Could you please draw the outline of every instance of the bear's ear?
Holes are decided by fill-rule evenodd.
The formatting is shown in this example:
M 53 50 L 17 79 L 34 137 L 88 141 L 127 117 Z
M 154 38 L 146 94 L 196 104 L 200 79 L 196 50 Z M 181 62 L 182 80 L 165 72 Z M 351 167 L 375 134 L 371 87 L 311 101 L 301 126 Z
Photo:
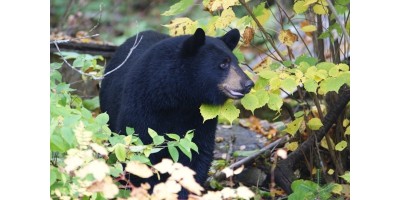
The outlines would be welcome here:
M 182 51 L 185 55 L 194 55 L 201 46 L 204 45 L 205 41 L 205 33 L 203 29 L 199 28 L 195 31 L 195 33 L 194 34 L 184 41 Z
M 229 49 L 234 50 L 237 45 L 239 41 L 240 37 L 240 33 L 239 33 L 238 29 L 232 29 L 223 36 L 220 39 L 227 45 Z

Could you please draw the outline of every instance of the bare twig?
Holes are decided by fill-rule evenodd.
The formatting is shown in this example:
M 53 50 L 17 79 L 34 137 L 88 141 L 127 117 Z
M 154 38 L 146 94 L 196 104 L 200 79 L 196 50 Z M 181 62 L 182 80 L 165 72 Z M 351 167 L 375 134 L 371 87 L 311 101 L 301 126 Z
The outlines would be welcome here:
M 262 154 L 269 150 L 274 149 L 279 145 L 285 143 L 289 138 L 289 136 L 285 135 L 285 136 L 279 139 L 264 147 L 255 153 L 245 158 L 234 163 L 229 166 L 230 169 L 234 169 L 243 165 L 253 160 Z M 220 180 L 227 178 L 224 172 L 219 172 L 214 175 L 215 179 Z
M 285 15 L 290 23 L 291 23 L 295 30 L 305 46 L 310 56 L 312 57 L 312 54 L 303 38 L 301 37 L 300 33 L 289 16 L 288 15 L 287 13 L 278 2 L 279 1 L 275 1 L 275 2 L 280 9 L 281 10 L 282 10 Z
M 337 22 L 340 26 L 342 30 L 345 37 L 345 38 L 350 45 L 350 38 L 344 25 L 340 20 L 338 14 L 331 1 L 332 0 L 326 0 L 326 1 L 328 4 L 328 6 L 332 13 L 334 15 Z
M 99 9 L 99 17 L 96 25 L 89 30 L 88 33 L 90 33 L 91 32 L 99 26 L 102 16 L 102 12 L 103 12 L 102 8 L 103 4 L 101 3 L 100 2 Z
M 244 0 L 239 0 L 240 3 L 244 6 L 246 10 L 250 15 L 256 23 L 261 32 L 262 32 L 269 42 L 281 59 L 283 62 L 284 58 L 282 54 L 281 54 L 279 50 L 275 45 L 274 41 L 273 40 L 258 20 L 254 14 L 250 9 L 248 5 L 246 4 Z
M 61 52 L 58 45 L 59 41 L 53 41 L 53 43 L 57 49 L 60 55 L 63 60 L 70 68 L 79 73 L 83 75 L 91 77 L 94 80 L 101 80 L 108 75 L 112 73 L 118 69 L 123 66 L 130 56 L 132 54 L 133 50 L 137 48 L 137 47 L 140 43 L 143 37 L 143 35 L 140 35 L 140 39 L 138 41 L 139 34 L 137 34 L 134 43 L 126 57 L 124 61 L 118 66 L 114 69 L 108 72 L 102 76 L 98 77 L 97 78 L 94 74 L 86 73 L 73 67 L 66 59 Z M 65 42 L 69 42 L 67 41 L 62 41 Z
M 69 39 L 63 40 L 56 40 L 50 41 L 50 44 L 58 43 L 58 44 L 62 43 L 66 43 L 72 41 L 78 41 L 82 39 L 95 37 L 99 36 L 99 34 L 95 34 L 93 35 L 87 36 L 76 38 Z

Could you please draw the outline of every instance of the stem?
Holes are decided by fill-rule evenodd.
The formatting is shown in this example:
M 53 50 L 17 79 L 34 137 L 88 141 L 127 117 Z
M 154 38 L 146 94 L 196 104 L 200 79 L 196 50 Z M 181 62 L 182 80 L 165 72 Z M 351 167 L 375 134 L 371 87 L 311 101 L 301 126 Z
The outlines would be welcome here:
M 270 43 L 271 45 L 274 49 L 281 59 L 283 62 L 284 58 L 278 49 L 275 45 L 274 41 L 273 40 L 263 27 L 256 17 L 252 12 L 249 7 L 245 2 L 244 0 L 239 0 L 240 3 L 244 6 L 246 10 L 250 15 L 256 23 L 261 32 L 263 33 L 266 38 Z
M 296 31 L 296 32 L 306 48 L 310 56 L 311 58 L 312 56 L 312 54 L 304 40 L 300 35 L 299 31 L 298 30 L 290 18 L 287 13 L 281 6 L 278 2 L 279 1 L 275 1 L 275 2 L 277 5 L 283 12 L 287 18 L 288 20 L 292 25 Z
M 340 26 L 342 30 L 346 40 L 350 45 L 350 38 L 344 25 L 345 24 L 342 24 L 339 18 L 338 14 L 331 1 L 330 0 L 326 0 L 326 1 L 328 4 L 328 6 L 332 13 L 334 15 L 337 22 Z

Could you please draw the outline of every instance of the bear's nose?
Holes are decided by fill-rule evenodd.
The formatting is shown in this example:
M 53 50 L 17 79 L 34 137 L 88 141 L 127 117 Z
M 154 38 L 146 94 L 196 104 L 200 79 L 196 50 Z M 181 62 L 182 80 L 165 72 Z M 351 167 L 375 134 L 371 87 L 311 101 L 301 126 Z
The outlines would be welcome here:
M 251 80 L 247 80 L 244 85 L 246 92 L 247 94 L 249 92 L 254 85 L 254 82 Z

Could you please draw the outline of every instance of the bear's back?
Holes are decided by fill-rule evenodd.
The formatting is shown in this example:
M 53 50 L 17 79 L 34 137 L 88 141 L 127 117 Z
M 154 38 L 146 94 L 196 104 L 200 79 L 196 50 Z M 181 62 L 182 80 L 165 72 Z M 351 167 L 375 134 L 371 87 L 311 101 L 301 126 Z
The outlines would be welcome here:
M 113 70 L 119 66 L 127 57 L 131 48 L 134 46 L 136 40 L 140 44 L 134 49 L 129 57 L 126 61 L 124 65 L 119 68 L 106 76 L 102 79 L 100 94 L 101 108 L 102 112 L 107 112 L 111 116 L 116 116 L 119 111 L 121 98 L 125 76 L 128 72 L 130 67 L 135 67 L 136 61 L 140 59 L 149 48 L 161 41 L 170 37 L 170 36 L 160 33 L 153 31 L 144 31 L 135 36 L 132 37 L 125 41 L 116 51 L 106 68 L 104 74 Z M 110 127 L 112 131 L 116 124 L 110 119 Z M 141 35 L 143 36 L 141 41 L 139 42 Z M 107 94 L 106 94 L 101 91 L 107 91 Z M 107 88 L 112 88 L 111 90 Z

